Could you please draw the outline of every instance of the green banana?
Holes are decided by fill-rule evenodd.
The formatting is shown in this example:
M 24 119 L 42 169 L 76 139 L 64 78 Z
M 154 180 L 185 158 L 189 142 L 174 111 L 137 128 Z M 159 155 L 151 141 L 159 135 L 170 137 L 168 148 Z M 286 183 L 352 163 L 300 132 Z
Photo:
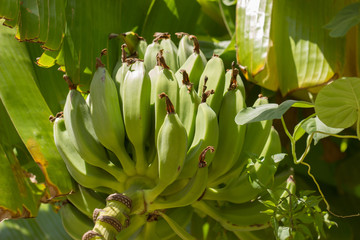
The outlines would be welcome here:
M 163 35 L 156 38 L 160 40 L 160 46 L 162 50 L 163 48 L 163 56 L 167 64 L 171 70 L 175 72 L 179 67 L 178 62 L 178 58 L 177 54 L 178 50 L 175 44 L 174 43 L 171 39 L 171 35 L 166 33 Z
M 113 69 L 112 74 L 112 79 L 116 80 L 116 75 L 118 71 L 121 67 L 126 62 L 127 56 L 125 49 L 126 45 L 127 44 L 121 44 L 120 46 L 120 50 L 118 54 L 119 55 L 116 63 Z
M 111 175 L 107 172 L 102 169 L 92 165 L 86 162 L 79 154 L 72 142 L 68 134 L 68 132 L 65 126 L 65 122 L 63 118 L 57 118 L 54 123 L 53 129 L 55 144 L 62 158 L 66 165 L 69 172 L 76 182 L 88 188 L 93 188 L 104 187 L 113 189 L 120 192 L 124 190 L 124 183 L 126 176 L 119 168 L 117 171 L 118 175 L 117 175 L 119 182 Z
M 124 174 L 123 170 L 110 161 L 107 156 L 106 151 L 99 141 L 96 135 L 90 113 L 89 107 L 80 93 L 75 89 L 71 89 L 69 92 L 66 100 L 63 114 L 66 128 L 69 135 L 69 138 L 80 155 L 87 163 L 103 169 L 105 170 L 115 177 L 118 181 L 122 182 L 124 179 Z
M 237 176 L 243 171 L 244 167 L 248 162 L 251 156 L 259 157 L 264 146 L 267 140 L 271 130 L 272 122 L 273 121 L 269 120 L 264 121 L 251 123 L 246 125 L 246 131 L 245 138 L 241 153 L 233 168 L 229 172 L 224 174 L 216 179 L 213 180 L 211 185 L 213 186 L 228 182 L 228 179 L 232 179 Z M 268 103 L 268 99 L 259 94 L 259 97 L 252 106 L 256 106 Z
M 119 160 L 123 168 L 125 173 L 131 176 L 135 175 L 135 165 L 134 163 L 127 153 L 124 144 L 125 136 L 125 132 L 123 120 L 121 112 L 120 103 L 116 86 L 114 82 L 106 69 L 99 59 L 97 59 L 97 69 L 93 77 L 90 87 L 90 93 L 92 101 L 90 111 L 95 132 L 101 144 L 113 152 Z
M 237 83 L 237 87 L 241 92 L 241 93 L 245 99 L 246 95 L 246 93 L 244 84 L 239 74 L 239 70 L 236 68 L 235 67 L 235 62 L 232 62 L 232 68 L 226 72 L 225 77 L 225 81 L 224 96 L 228 90 L 228 88 L 231 84 L 232 83 L 234 78 L 236 78 Z
M 126 57 L 126 53 L 125 50 L 126 44 L 122 44 L 121 48 L 122 52 L 121 60 L 117 61 L 120 62 L 121 62 L 121 64 L 118 69 L 113 69 L 115 70 L 113 71 L 117 70 L 116 71 L 113 78 L 115 81 L 116 87 L 119 93 L 120 103 L 122 103 L 123 95 L 123 85 L 125 77 L 129 69 L 129 65 Z
M 199 84 L 198 93 L 199 96 L 203 96 L 201 91 L 204 86 L 205 82 L 205 77 L 208 77 L 207 88 L 214 90 L 214 95 L 210 96 L 207 102 L 209 106 L 213 109 L 216 114 L 218 114 L 220 108 L 224 90 L 225 84 L 225 73 L 224 64 L 221 58 L 217 55 L 213 55 L 213 56 L 207 63 L 204 70 L 201 75 Z
M 187 206 L 198 200 L 203 194 L 205 190 L 207 182 L 208 172 L 207 163 L 205 160 L 205 155 L 208 150 L 212 151 L 216 150 L 213 147 L 209 146 L 202 151 L 199 158 L 198 167 L 197 171 L 186 186 L 180 191 L 172 195 L 165 197 L 161 199 L 157 199 L 152 203 L 148 207 L 149 210 L 162 209 L 181 207 Z
M 232 80 L 229 85 L 228 90 L 223 98 L 218 117 L 219 119 L 219 144 L 211 166 L 210 165 L 209 174 L 208 185 L 211 186 L 213 180 L 214 180 L 226 173 L 234 166 L 240 155 L 243 145 L 245 139 L 246 125 L 241 126 L 237 125 L 234 119 L 238 112 L 245 107 L 245 97 L 243 96 L 241 91 L 238 87 L 237 81 L 238 71 L 237 69 L 233 69 Z
M 136 170 L 138 174 L 143 175 L 145 174 L 148 164 L 145 149 L 145 144 L 150 134 L 151 112 L 149 107 L 150 101 L 151 83 L 149 78 L 145 71 L 144 63 L 140 61 L 137 61 L 132 64 L 124 80 L 123 93 L 123 114 L 126 131 L 128 137 L 135 149 Z
M 64 229 L 73 239 L 77 239 L 78 240 L 82 239 L 82 235 L 87 231 L 93 227 L 93 222 L 88 217 L 83 214 L 72 205 L 70 203 L 66 203 L 61 207 L 59 211 Z
M 182 72 L 180 71 L 185 70 L 188 74 L 189 78 L 192 81 L 194 89 L 196 90 L 198 89 L 199 81 L 203 72 L 206 62 L 204 63 L 202 58 L 201 57 L 199 45 L 197 38 L 193 35 L 188 36 L 193 42 L 194 43 L 194 47 L 193 52 L 181 66 L 177 72 L 175 74 L 180 86 L 183 79 Z
M 84 214 L 90 218 L 92 218 L 94 209 L 99 208 L 104 208 L 105 206 L 105 198 L 104 198 L 97 193 L 91 189 L 83 187 L 82 185 L 77 184 L 74 186 L 76 186 L 73 192 L 68 195 L 67 194 L 67 199 L 79 210 Z
M 157 157 L 156 147 L 157 137 L 160 128 L 163 122 L 166 115 L 166 104 L 158 97 L 162 92 L 166 92 L 175 108 L 177 110 L 178 102 L 178 94 L 179 87 L 176 80 L 174 75 L 167 65 L 163 56 L 163 51 L 161 50 L 156 54 L 157 64 L 149 73 L 151 84 L 151 93 L 150 102 L 151 120 L 152 118 L 151 126 L 155 126 L 150 129 L 151 130 L 149 143 L 148 143 L 150 151 L 148 152 L 149 160 L 150 165 L 147 172 L 147 176 L 151 178 L 157 178 L 158 161 L 156 161 Z
M 188 33 L 180 32 L 179 33 L 175 33 L 178 38 L 180 38 L 180 40 L 178 46 L 178 51 L 177 56 L 178 54 L 178 60 L 179 66 L 182 66 L 191 55 L 193 54 L 194 50 L 194 42 L 192 38 L 190 37 L 195 35 L 189 35 Z M 205 56 L 201 50 L 200 51 L 200 56 L 202 60 L 204 66 L 206 65 L 207 61 L 206 57 Z
M 154 40 L 152 43 L 147 46 L 144 56 L 144 62 L 145 68 L 148 72 L 149 71 L 154 68 L 157 64 L 157 55 L 162 48 L 161 47 L 159 42 Z
M 207 146 L 213 146 L 216 150 L 218 143 L 218 139 L 219 133 L 218 122 L 216 114 L 210 106 L 206 102 L 207 96 L 211 95 L 212 91 L 206 91 L 206 82 L 203 92 L 202 102 L 198 106 L 195 124 L 195 131 L 193 140 L 191 145 L 187 153 L 187 156 L 184 165 L 183 169 L 178 179 L 187 178 L 191 178 L 195 173 L 197 168 L 195 167 L 200 155 L 202 150 Z M 208 164 L 210 165 L 214 155 L 210 155 L 207 159 Z
M 166 106 L 167 114 L 163 123 L 159 131 L 159 136 L 157 139 L 158 165 L 158 173 L 159 175 L 157 184 L 155 188 L 145 191 L 145 198 L 148 204 L 149 203 L 153 202 L 156 197 L 169 185 L 176 180 L 177 177 L 181 172 L 186 155 L 187 143 L 187 134 L 185 129 L 178 116 L 175 112 L 174 106 L 172 104 L 168 96 L 164 93 L 160 94 L 160 98 L 165 98 L 166 102 Z
M 266 210 L 266 206 L 257 200 L 256 201 L 239 204 L 228 203 L 223 206 L 218 206 L 218 203 L 215 201 L 206 201 L 195 201 L 192 205 L 195 209 L 200 211 L 206 214 L 217 221 L 226 229 L 230 231 L 249 231 L 258 230 L 266 228 L 270 226 L 270 216 L 261 212 Z
M 193 52 L 193 42 L 190 40 L 189 35 L 188 33 L 180 32 L 176 33 L 175 33 L 178 38 L 180 38 L 180 40 L 178 46 L 178 51 L 177 53 L 179 66 L 182 66 L 188 58 Z
M 201 100 L 193 87 L 193 84 L 189 80 L 189 76 L 185 70 L 180 70 L 183 77 L 180 89 L 179 90 L 179 103 L 178 114 L 181 121 L 184 125 L 187 131 L 188 146 L 189 148 L 194 136 L 195 126 L 196 115 L 198 106 L 201 102 Z
M 178 179 L 171 184 L 162 192 L 160 196 L 162 197 L 166 197 L 174 194 L 180 191 L 189 183 L 190 179 Z
M 250 156 L 252 155 L 259 156 L 262 150 L 262 148 L 265 144 L 267 140 L 271 130 L 272 122 L 271 120 L 264 120 L 264 121 L 247 124 L 246 140 L 243 147 L 244 151 L 242 152 Z M 268 100 L 267 98 L 262 96 L 263 95 L 259 95 L 259 97 L 252 106 L 257 106 L 261 105 L 268 104 Z
M 144 38 L 140 36 L 136 33 L 132 32 L 128 32 L 120 34 L 121 39 L 123 40 L 128 47 L 128 50 L 131 57 L 136 57 L 139 59 L 144 59 L 144 55 L 147 47 L 147 44 Z
M 150 101 L 150 107 L 149 105 L 151 118 L 150 127 L 151 125 L 150 131 L 150 135 L 148 143 L 148 157 L 150 165 L 149 168 L 147 175 L 152 178 L 156 178 L 157 176 L 157 167 L 156 165 L 157 161 L 154 161 L 156 154 L 156 150 L 155 129 L 155 102 L 158 97 L 158 94 L 156 94 L 156 83 L 162 69 L 162 66 L 158 65 L 151 69 L 148 74 L 151 82 Z M 157 53 L 160 54 L 162 53 Z
M 136 47 L 137 57 L 142 60 L 144 60 L 145 53 L 148 45 L 144 38 L 141 38 Z
M 179 87 L 173 72 L 167 67 L 166 63 L 161 50 L 157 56 L 158 62 L 158 66 L 162 66 L 158 74 L 156 79 L 153 81 L 155 82 L 154 91 L 152 94 L 153 99 L 155 97 L 154 103 L 155 119 L 155 132 L 154 134 L 156 143 L 158 134 L 159 130 L 163 123 L 164 119 L 167 114 L 166 108 L 166 103 L 158 97 L 161 93 L 165 92 L 171 100 L 172 104 L 176 110 L 178 107 L 178 101 Z
M 203 198 L 203 199 L 225 201 L 236 203 L 242 203 L 250 201 L 254 199 L 270 185 L 272 184 L 275 172 L 278 164 L 272 159 L 272 155 L 276 154 L 281 152 L 281 143 L 277 131 L 272 127 L 267 141 L 260 155 L 261 159 L 256 159 L 255 162 L 250 160 L 248 165 L 243 173 L 239 176 L 230 180 L 226 186 L 222 188 L 208 188 Z

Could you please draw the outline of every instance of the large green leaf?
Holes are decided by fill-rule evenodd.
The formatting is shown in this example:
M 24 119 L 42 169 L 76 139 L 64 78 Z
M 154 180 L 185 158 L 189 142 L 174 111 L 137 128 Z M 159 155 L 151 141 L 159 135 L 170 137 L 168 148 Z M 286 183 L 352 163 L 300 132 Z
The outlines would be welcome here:
M 132 1 L 103 1 L 98 0 L 94 1 L 68 1 L 66 8 L 66 17 L 67 27 L 64 42 L 64 55 L 66 71 L 74 83 L 79 84 L 79 87 L 85 91 L 87 90 L 91 79 L 91 75 L 95 67 L 96 57 L 99 57 L 102 49 L 108 47 L 108 37 L 110 33 L 117 33 L 126 32 L 138 27 L 145 17 L 149 1 L 138 0 Z M 109 59 L 108 65 L 113 65 L 116 59 Z M 117 54 L 112 55 L 117 57 Z
M 66 232 L 63 227 L 61 222 L 60 215 L 54 212 L 53 207 L 49 204 L 42 204 L 39 210 L 39 213 L 37 217 L 32 219 L 6 220 L 0 224 L 0 233 L 1 239 L 8 240 L 12 239 L 21 240 L 70 240 L 72 239 Z
M 38 207 L 40 203 L 40 199 L 44 193 L 45 186 L 39 182 L 43 181 L 44 179 L 36 164 L 29 156 L 30 155 L 27 150 L 16 131 L 0 99 L 0 172 L 2 173 L 0 177 L 0 190 L 1 194 L 0 203 L 1 208 L 0 213 L 0 222 L 5 218 L 13 218 L 32 217 L 37 215 Z
M 30 59 L 36 76 L 35 80 L 40 91 L 52 113 L 54 115 L 58 112 L 62 111 L 64 106 L 66 97 L 68 93 L 68 87 L 66 83 L 63 79 L 63 72 L 57 70 L 56 66 L 49 68 L 44 68 L 37 66 L 36 58 L 41 55 L 43 51 L 40 46 L 36 43 L 26 43 L 26 47 L 29 53 Z M 54 51 L 45 51 L 52 53 Z
M 0 17 L 2 17 L 9 20 L 13 20 L 18 18 L 19 10 L 19 0 L 1 0 L 0 3 L 1 8 L 0 9 Z
M 52 125 L 48 119 L 52 113 L 45 101 L 36 83 L 36 76 L 28 52 L 24 43 L 20 43 L 14 39 L 15 30 L 1 26 L 0 31 L 0 97 L 17 131 L 27 148 L 35 162 L 39 165 L 45 177 L 47 188 L 51 197 L 66 194 L 72 189 L 72 184 L 70 176 L 67 171 L 65 165 L 57 151 L 52 134 Z
M 280 0 L 276 1 L 270 0 L 238 0 L 237 5 L 237 22 L 236 31 L 238 50 L 238 62 L 247 69 L 243 71 L 247 79 L 259 85 L 274 91 L 279 89 L 283 95 L 298 89 L 317 86 L 343 74 L 343 68 L 345 45 L 345 39 L 335 39 L 330 37 L 327 30 L 323 28 L 345 3 L 341 0 L 334 1 L 331 5 L 327 0 L 311 1 L 296 0 L 292 1 Z
M 53 50 L 58 50 L 61 45 L 65 28 L 65 6 L 66 2 L 64 1 L 48 0 L 50 1 L 42 0 L 31 0 L 21 1 L 21 5 L 18 0 L 5 1 L 0 1 L 1 10 L 0 11 L 0 17 L 3 17 L 8 20 L 4 22 L 4 25 L 8 25 L 13 27 L 17 25 L 18 29 L 16 36 L 20 41 L 31 41 L 43 43 L 43 48 Z
M 20 25 L 17 37 L 20 41 L 31 40 L 35 40 L 39 38 L 40 30 L 40 26 L 39 7 L 37 1 L 38 0 L 25 0 L 27 1 L 22 1 L 22 4 L 20 4 L 20 16 L 19 25 Z
M 319 93 L 316 99 L 315 104 L 315 110 L 320 120 L 330 127 L 337 128 L 347 128 L 352 126 L 355 122 L 360 120 L 360 78 L 341 78 L 324 87 Z

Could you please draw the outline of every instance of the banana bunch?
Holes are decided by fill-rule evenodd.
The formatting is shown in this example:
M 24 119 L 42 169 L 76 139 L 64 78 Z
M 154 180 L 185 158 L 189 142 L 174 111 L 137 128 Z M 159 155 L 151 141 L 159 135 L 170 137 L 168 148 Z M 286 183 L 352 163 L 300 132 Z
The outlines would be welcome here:
M 123 40 L 118 63 L 111 73 L 97 57 L 89 94 L 81 93 L 73 83 L 65 76 L 69 86 L 69 90 L 64 109 L 54 121 L 54 138 L 56 146 L 77 186 L 67 197 L 68 201 L 61 210 L 65 227 L 74 239 L 137 239 L 196 239 L 186 229 L 194 215 L 210 217 L 228 232 L 260 230 L 269 227 L 269 216 L 261 213 L 265 208 L 257 198 L 266 196 L 267 190 L 273 186 L 278 163 L 273 160 L 272 155 L 282 152 L 279 137 L 270 120 L 239 126 L 234 121 L 236 114 L 245 107 L 245 89 L 234 62 L 230 70 L 226 71 L 222 59 L 214 54 L 208 61 L 200 49 L 196 36 L 183 33 L 176 34 L 180 38 L 178 48 L 167 33 L 155 33 L 153 42 L 148 45 L 144 39 L 133 33 L 121 34 Z M 254 105 L 267 104 L 267 98 L 260 96 Z

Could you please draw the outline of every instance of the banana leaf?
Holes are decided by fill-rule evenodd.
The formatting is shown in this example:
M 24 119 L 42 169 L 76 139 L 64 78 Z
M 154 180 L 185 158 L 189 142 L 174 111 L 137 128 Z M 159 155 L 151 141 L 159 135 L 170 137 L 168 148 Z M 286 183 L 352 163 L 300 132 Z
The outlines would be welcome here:
M 21 195 L 16 206 L 12 206 L 12 202 L 15 197 L 10 195 L 2 199 L 1 206 L 14 211 L 21 208 L 21 200 L 31 201 L 32 206 L 30 216 L 36 216 L 37 208 L 35 210 L 34 206 L 39 206 L 39 199 L 35 197 L 39 195 L 36 190 L 31 190 L 34 192 L 34 200 L 30 194 L 32 185 L 30 183 L 29 177 L 23 172 L 37 164 L 40 168 L 42 173 L 35 172 L 37 179 L 43 181 L 46 186 L 46 194 L 45 198 L 52 198 L 66 194 L 70 192 L 72 188 L 72 181 L 66 169 L 65 165 L 57 151 L 52 134 L 52 125 L 48 119 L 50 115 L 54 114 L 50 109 L 40 90 L 39 85 L 46 89 L 46 81 L 53 82 L 55 78 L 47 78 L 47 73 L 43 74 L 39 71 L 35 72 L 33 64 L 26 45 L 13 38 L 16 30 L 1 26 L 0 31 L 0 98 L 4 106 L 4 111 L 2 111 L 3 119 L 1 125 L 3 131 L 11 137 L 3 138 L 2 146 L 3 150 L 2 156 L 2 164 L 14 164 L 14 168 L 8 167 L 7 173 L 16 175 L 17 184 L 24 186 L 27 189 L 12 192 Z M 12 152 L 14 147 L 18 146 L 25 151 L 27 157 L 33 159 L 32 164 L 28 163 L 21 164 L 17 163 L 17 158 L 13 156 Z M 0 176 L 2 182 L 10 184 L 10 180 L 4 174 Z M 51 108 L 55 111 L 60 109 L 60 103 L 57 108 L 54 100 Z M 11 217 L 19 217 L 18 214 L 11 214 Z M 49 90 L 47 100 L 51 93 Z M 43 79 L 43 82 L 37 79 Z M 15 188 L 15 182 L 12 184 Z M 11 128 L 15 128 L 9 132 Z
M 236 27 L 236 42 L 238 47 L 237 58 L 239 64 L 243 66 L 243 73 L 248 80 L 273 91 L 279 90 L 284 95 L 299 89 L 309 88 L 321 85 L 329 81 L 343 76 L 346 47 L 346 38 L 332 38 L 324 27 L 348 1 L 335 0 L 330 4 L 327 0 L 311 1 L 303 1 L 299 0 L 289 1 L 281 0 L 277 1 L 269 0 L 238 0 L 236 11 L 237 18 Z M 320 89 L 311 89 L 314 93 Z
M 0 233 L 1 239 L 8 240 L 6 239 L 29 240 L 36 240 L 40 239 L 45 240 L 70 240 L 72 239 L 66 232 L 63 227 L 61 222 L 60 215 L 55 212 L 52 205 L 48 204 L 42 204 L 40 207 L 38 216 L 36 218 L 26 219 L 18 219 L 6 220 L 0 223 Z

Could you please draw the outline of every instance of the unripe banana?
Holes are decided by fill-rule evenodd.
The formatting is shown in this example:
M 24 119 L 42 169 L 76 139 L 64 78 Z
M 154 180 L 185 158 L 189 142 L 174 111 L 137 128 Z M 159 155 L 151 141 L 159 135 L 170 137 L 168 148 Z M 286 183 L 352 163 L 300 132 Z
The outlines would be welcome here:
M 161 47 L 159 42 L 157 41 L 153 41 L 152 43 L 147 46 L 146 51 L 144 55 L 144 59 L 145 69 L 147 69 L 147 71 L 149 71 L 154 68 L 157 64 L 157 55 L 162 48 Z
M 281 143 L 278 134 L 274 128 L 271 128 L 271 131 L 267 141 L 260 155 L 261 158 L 258 159 L 254 162 L 250 161 L 244 172 L 239 176 L 230 180 L 226 186 L 222 188 L 208 188 L 204 196 L 204 199 L 226 201 L 236 203 L 244 203 L 254 199 L 262 192 L 272 184 L 277 167 L 277 163 L 272 158 L 271 156 L 281 152 Z
M 189 183 L 190 179 L 178 179 L 175 181 L 170 185 L 162 192 L 160 196 L 162 197 L 166 197 L 174 194 L 180 191 Z
M 156 38 L 160 40 L 160 45 L 162 50 L 163 48 L 163 56 L 166 62 L 170 69 L 171 70 L 174 72 L 179 68 L 178 62 L 178 58 L 177 54 L 178 50 L 176 46 L 172 40 L 171 39 L 171 35 L 166 33 L 165 33 L 161 36 L 159 36 Z
M 272 120 L 268 120 L 264 121 L 251 123 L 246 125 L 246 129 L 245 140 L 242 149 L 241 153 L 233 168 L 227 173 L 223 175 L 212 181 L 212 186 L 218 185 L 222 183 L 225 183 L 237 176 L 243 171 L 244 167 L 248 162 L 249 159 L 253 156 L 259 157 L 264 146 L 269 136 L 271 129 L 272 124 Z M 263 104 L 267 104 L 268 100 L 266 97 L 260 96 L 259 97 L 252 106 L 257 106 Z
M 201 57 L 199 45 L 197 38 L 193 35 L 190 35 L 189 38 L 193 41 L 194 45 L 193 53 L 189 56 L 187 60 L 183 63 L 179 69 L 175 74 L 176 77 L 180 86 L 183 79 L 182 73 L 181 70 L 185 70 L 188 74 L 189 78 L 192 81 L 194 89 L 196 90 L 198 89 L 199 81 L 204 69 L 206 62 L 204 63 Z
M 239 74 L 239 70 L 236 68 L 235 67 L 235 62 L 232 62 L 232 68 L 226 72 L 225 77 L 225 81 L 224 96 L 228 90 L 229 87 L 233 81 L 234 77 L 235 79 L 236 77 L 237 87 L 241 92 L 244 98 L 246 97 L 246 93 L 244 84 Z
M 178 107 L 178 101 L 179 87 L 176 79 L 173 72 L 168 68 L 164 58 L 162 55 L 162 51 L 160 51 L 157 57 L 158 66 L 161 66 L 161 70 L 154 81 L 155 82 L 154 93 L 152 93 L 152 97 L 157 96 L 162 93 L 165 92 L 171 100 L 172 104 L 173 104 L 175 109 L 179 108 Z M 167 114 L 166 108 L 166 103 L 162 100 L 156 97 L 154 102 L 155 116 L 155 141 L 157 141 L 157 137 L 159 130 L 163 123 L 164 119 Z
M 129 69 L 129 65 L 127 61 L 125 49 L 126 45 L 124 43 L 121 47 L 122 54 L 121 59 L 122 60 L 118 60 L 118 62 L 120 61 L 121 62 L 121 66 L 116 70 L 114 79 L 115 81 L 116 87 L 119 93 L 120 103 L 122 103 L 123 95 L 123 85 L 125 77 Z
M 90 218 L 92 218 L 93 214 L 93 212 L 96 208 L 100 209 L 105 207 L 105 198 L 104 198 L 97 193 L 91 189 L 83 187 L 82 185 L 76 184 L 75 186 L 74 192 L 70 193 L 67 197 L 67 198 L 77 209 Z
M 62 158 L 65 163 L 70 174 L 78 183 L 88 188 L 95 188 L 104 187 L 116 190 L 117 191 L 124 191 L 124 182 L 127 176 L 119 169 L 117 170 L 118 174 L 117 176 L 120 181 L 119 183 L 112 175 L 102 169 L 87 163 L 79 154 L 72 142 L 65 127 L 64 119 L 60 118 L 57 118 L 54 123 L 54 136 L 55 144 Z
M 108 158 L 105 149 L 100 143 L 96 135 L 90 113 L 89 107 L 80 93 L 73 87 L 69 92 L 65 103 L 64 112 L 64 120 L 67 132 L 68 132 L 70 140 L 79 154 L 87 163 L 103 169 L 108 172 L 121 182 L 124 180 L 124 173 L 122 169 L 114 165 Z
M 232 71 L 232 80 L 227 88 L 228 90 L 224 96 L 222 102 L 218 117 L 219 121 L 219 144 L 211 166 L 210 165 L 208 184 L 210 187 L 212 182 L 213 181 L 227 172 L 234 166 L 240 155 L 243 145 L 245 139 L 246 125 L 237 125 L 234 119 L 238 112 L 245 107 L 245 98 L 238 86 L 237 82 L 238 70 L 234 68 Z
M 145 39 L 137 34 L 138 33 L 131 32 L 127 32 L 125 33 L 120 34 L 121 39 L 124 41 L 128 48 L 129 54 L 134 57 L 134 56 L 140 58 L 141 54 L 143 57 L 144 52 L 142 50 L 144 49 L 143 46 L 141 48 L 139 53 L 139 45 L 142 45 L 144 41 L 146 43 Z M 146 47 L 145 48 L 146 50 Z
M 190 39 L 190 36 L 194 36 L 183 32 L 178 32 L 180 33 L 175 33 L 178 38 L 180 38 L 180 40 L 178 46 L 178 62 L 179 66 L 182 66 L 186 61 L 193 53 L 194 52 L 193 47 L 194 47 L 194 43 L 192 39 Z M 206 65 L 207 61 L 205 56 L 201 50 L 200 51 L 200 55 L 204 66 Z
M 149 141 L 149 148 L 150 150 L 148 154 L 151 165 L 150 165 L 146 175 L 152 178 L 156 178 L 157 174 L 158 165 L 156 148 L 157 136 L 160 128 L 163 122 L 166 115 L 166 104 L 158 97 L 162 92 L 166 92 L 175 108 L 177 110 L 178 103 L 179 87 L 177 83 L 176 79 L 173 73 L 167 65 L 163 56 L 163 51 L 161 50 L 156 54 L 157 64 L 149 73 L 151 81 L 151 88 L 150 107 L 152 119 L 151 126 L 152 126 L 150 136 L 152 137 Z
M 264 120 L 264 121 L 247 124 L 246 140 L 243 147 L 243 152 L 247 152 L 249 156 L 253 155 L 258 156 L 260 156 L 262 150 L 270 134 L 272 124 L 272 120 Z M 253 105 L 254 107 L 257 106 L 261 105 L 268 104 L 268 100 L 267 98 L 260 95 Z
M 123 89 L 123 114 L 126 131 L 128 137 L 135 149 L 135 157 L 137 174 L 144 175 L 148 165 L 145 150 L 145 144 L 148 139 L 150 134 L 151 112 L 149 107 L 150 101 L 151 83 L 149 78 L 146 73 L 144 63 L 140 61 L 137 61 L 132 64 L 125 78 Z
M 218 122 L 216 114 L 210 106 L 206 102 L 207 97 L 214 91 L 206 91 L 206 82 L 203 89 L 203 93 L 202 102 L 199 104 L 196 117 L 195 126 L 195 131 L 193 140 L 191 145 L 187 153 L 187 156 L 184 165 L 183 169 L 178 179 L 187 178 L 191 178 L 195 174 L 196 170 L 195 166 L 203 149 L 208 146 L 213 146 L 216 150 L 218 143 L 218 139 L 219 133 Z M 207 159 L 209 166 L 214 156 L 212 153 Z
M 135 175 L 135 168 L 134 163 L 127 153 L 124 146 L 125 134 L 123 119 L 122 117 L 119 98 L 115 83 L 111 78 L 108 72 L 99 59 L 97 59 L 97 69 L 93 77 L 90 87 L 90 91 L 92 103 L 90 109 L 91 117 L 96 135 L 102 145 L 103 145 L 114 153 L 120 161 L 125 173 L 130 176 Z
M 92 221 L 73 206 L 69 203 L 67 203 L 62 206 L 59 211 L 64 229 L 73 239 L 82 239 L 82 235 L 87 231 L 93 227 L 93 225 Z
M 189 39 L 189 35 L 188 33 L 180 32 L 179 33 L 175 33 L 178 38 L 180 38 L 180 40 L 178 46 L 178 50 L 177 54 L 178 56 L 178 60 L 179 66 L 182 66 L 188 58 L 193 52 L 193 42 Z
M 215 149 L 210 146 L 205 148 L 200 155 L 198 164 L 198 168 L 195 174 L 191 179 L 187 185 L 180 191 L 172 195 L 164 197 L 163 199 L 157 199 L 152 203 L 148 206 L 148 210 L 162 209 L 182 207 L 190 205 L 201 198 L 205 190 L 207 182 L 208 172 L 207 162 L 205 160 L 205 156 L 206 152 L 210 150 L 212 153 Z
M 179 118 L 175 111 L 174 107 L 166 94 L 163 93 L 159 96 L 166 99 L 166 104 L 167 114 L 159 132 L 159 136 L 157 139 L 158 165 L 158 174 L 159 172 L 158 182 L 155 188 L 145 191 L 145 196 L 146 202 L 150 203 L 169 185 L 176 180 L 177 177 L 181 172 L 186 155 L 187 143 L 187 135 L 186 131 Z
M 200 98 L 193 87 L 193 84 L 190 82 L 189 77 L 186 71 L 182 69 L 180 71 L 183 77 L 181 85 L 179 92 L 179 102 L 178 115 L 184 126 L 187 131 L 188 146 L 189 148 L 194 136 L 195 126 L 196 115 L 198 106 L 201 102 Z
M 144 60 L 146 50 L 148 45 L 145 39 L 143 38 L 141 38 L 136 47 L 137 56 L 139 59 Z
M 224 64 L 222 60 L 219 56 L 215 55 L 213 55 L 213 57 L 208 61 L 202 74 L 200 78 L 199 86 L 198 91 L 198 95 L 201 96 L 202 92 L 201 91 L 204 85 L 204 81 L 205 77 L 208 77 L 208 80 L 207 85 L 208 89 L 214 90 L 214 94 L 207 100 L 209 106 L 213 109 L 216 114 L 218 114 L 220 108 L 225 86 L 225 73 Z

